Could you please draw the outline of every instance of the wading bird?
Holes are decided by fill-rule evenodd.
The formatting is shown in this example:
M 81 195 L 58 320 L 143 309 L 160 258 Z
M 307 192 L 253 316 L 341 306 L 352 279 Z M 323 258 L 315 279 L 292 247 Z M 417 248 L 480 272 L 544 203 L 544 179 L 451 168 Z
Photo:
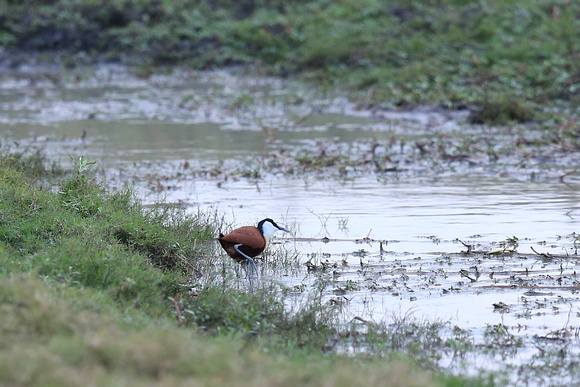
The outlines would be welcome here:
M 279 230 L 289 232 L 286 228 L 277 225 L 271 218 L 267 218 L 260 221 L 257 227 L 251 226 L 245 226 L 234 230 L 225 236 L 220 233 L 218 239 L 221 245 L 230 257 L 239 263 L 245 261 L 252 266 L 253 270 L 257 273 L 256 265 L 253 258 L 263 252 L 267 246 L 269 241 L 273 234 Z

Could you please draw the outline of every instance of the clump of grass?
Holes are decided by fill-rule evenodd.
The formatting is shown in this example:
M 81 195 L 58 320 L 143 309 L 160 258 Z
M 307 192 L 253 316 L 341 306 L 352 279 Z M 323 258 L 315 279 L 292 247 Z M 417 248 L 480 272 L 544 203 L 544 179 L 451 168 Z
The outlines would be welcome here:
M 49 178 L 61 177 L 65 175 L 66 170 L 60 166 L 57 162 L 48 160 L 48 159 L 42 149 L 37 147 L 29 147 L 14 151 L 9 144 L 3 143 L 0 142 L 0 157 L 2 160 L 4 166 L 26 172 L 26 175 L 32 178 L 41 178 L 45 180 Z
M 212 285 L 206 286 L 192 297 L 185 296 L 183 300 L 183 315 L 190 317 L 188 323 L 192 324 L 213 335 L 217 335 L 225 333 L 250 337 L 257 337 L 268 338 L 269 343 L 281 349 L 298 348 L 303 348 L 311 351 L 320 352 L 336 334 L 339 327 L 336 309 L 321 302 L 320 294 L 313 293 L 310 299 L 294 309 L 290 309 L 285 303 L 288 290 L 275 283 L 269 283 L 261 284 L 259 288 L 253 288 L 251 292 L 242 292 L 230 284 L 234 282 L 231 278 L 218 286 Z
M 557 125 L 557 130 L 550 128 L 552 130 L 547 131 L 545 140 L 555 147 L 568 152 L 577 152 L 580 147 L 580 126 L 576 120 L 570 117 L 566 117 L 564 122 Z
M 393 323 L 389 324 L 366 321 L 352 320 L 353 329 L 361 329 L 360 325 L 364 325 L 365 335 L 352 337 L 356 341 L 361 340 L 358 347 L 365 348 L 372 353 L 378 353 L 388 356 L 394 353 L 412 357 L 424 367 L 434 367 L 434 363 L 452 349 L 448 341 L 444 340 L 442 333 L 448 327 L 447 323 L 439 321 L 422 321 L 410 315 L 395 317 Z
M 495 125 L 509 123 L 525 123 L 534 119 L 535 115 L 533 110 L 514 98 L 501 98 L 498 100 L 486 100 L 478 107 L 473 108 L 467 122 L 474 124 L 482 124 Z

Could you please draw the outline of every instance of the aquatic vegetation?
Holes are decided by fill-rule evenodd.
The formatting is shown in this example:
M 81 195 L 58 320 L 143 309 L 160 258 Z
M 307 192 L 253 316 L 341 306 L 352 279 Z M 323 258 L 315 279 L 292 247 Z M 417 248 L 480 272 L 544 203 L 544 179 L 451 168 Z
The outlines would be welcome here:
M 531 108 L 523 106 L 518 100 L 511 99 L 507 99 L 490 102 L 488 101 L 483 102 L 478 108 L 473 108 L 467 122 L 474 124 L 490 124 L 488 125 L 500 124 L 512 122 L 531 122 L 535 117 L 535 113 Z
M 524 151 L 520 142 L 511 141 L 502 133 L 495 137 L 469 137 L 465 139 L 453 135 L 443 134 L 432 139 L 408 143 L 403 138 L 399 140 L 394 136 L 388 141 L 372 139 L 359 141 L 354 143 L 329 141 L 322 141 L 297 147 L 270 145 L 270 151 L 266 151 L 259 155 L 245 157 L 241 160 L 231 160 L 226 163 L 211 163 L 188 168 L 189 178 L 204 178 L 208 177 L 230 180 L 248 179 L 255 182 L 266 181 L 275 178 L 305 178 L 326 179 L 331 178 L 341 181 L 351 180 L 361 177 L 375 176 L 377 181 L 385 183 L 395 180 L 405 180 L 418 176 L 436 176 L 451 173 L 478 174 L 495 173 L 499 170 L 507 176 L 533 180 L 551 178 L 563 182 L 567 176 L 574 175 L 576 171 L 568 167 L 571 155 L 560 152 L 549 143 L 536 144 L 533 148 L 528 145 Z M 568 169 L 565 174 L 550 178 L 550 170 L 557 166 Z M 553 161 L 549 166 L 541 163 L 549 154 Z M 165 179 L 174 179 L 165 169 L 163 173 Z M 173 173 L 182 175 L 181 170 Z M 512 136 L 517 139 L 521 136 Z

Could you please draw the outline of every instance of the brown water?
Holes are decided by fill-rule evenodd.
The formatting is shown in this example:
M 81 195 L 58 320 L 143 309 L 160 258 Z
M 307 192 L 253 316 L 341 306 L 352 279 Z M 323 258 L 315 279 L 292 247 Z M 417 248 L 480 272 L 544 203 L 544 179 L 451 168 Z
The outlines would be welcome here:
M 406 143 L 447 133 L 470 133 L 479 130 L 461 124 L 462 113 L 446 113 L 428 109 L 412 112 L 381 112 L 359 111 L 339 96 L 316 93 L 300 85 L 279 80 L 238 77 L 225 73 L 181 73 L 144 80 L 133 77 L 120 67 L 102 68 L 94 76 L 79 72 L 75 81 L 54 82 L 33 72 L 6 75 L 0 88 L 0 135 L 8 142 L 18 141 L 19 146 L 39 146 L 59 160 L 82 155 L 97 162 L 114 184 L 133 183 L 146 202 L 176 202 L 193 210 L 219 210 L 234 225 L 253 224 L 268 216 L 291 228 L 292 235 L 279 238 L 272 251 L 297 253 L 300 264 L 285 271 L 260 264 L 261 279 L 273 279 L 306 291 L 296 292 L 299 300 L 323 275 L 328 279 L 326 298 L 345 300 L 344 315 L 383 322 L 407 313 L 431 320 L 443 320 L 473 333 L 474 341 L 481 341 L 485 327 L 502 324 L 526 340 L 525 349 L 508 362 L 523 363 L 538 351 L 533 337 L 546 337 L 558 330 L 577 331 L 570 348 L 577 352 L 580 303 L 576 273 L 580 268 L 573 235 L 578 229 L 578 178 L 571 174 L 564 185 L 557 177 L 576 166 L 574 158 L 564 157 L 552 163 L 543 159 L 524 168 L 517 157 L 497 164 L 458 165 L 452 168 L 420 168 L 393 174 L 352 174 L 343 179 L 328 178 L 323 174 L 309 173 L 290 177 L 280 173 L 262 173 L 260 179 L 245 178 L 232 172 L 266 153 L 288 149 L 317 148 L 317 141 L 349 144 L 354 149 L 368 147 L 374 137 L 380 144 L 395 138 Z M 460 254 L 467 249 L 457 239 L 481 251 L 502 250 L 502 241 L 518 237 L 517 255 Z M 201 176 L 192 170 L 222 166 L 231 173 Z M 310 273 L 302 263 L 309 261 L 319 266 L 328 260 L 330 270 Z M 492 369 L 499 366 L 493 359 L 477 360 L 475 368 Z M 500 313 L 493 305 L 502 302 L 510 308 Z M 453 360 L 443 357 L 441 364 L 448 367 Z M 549 259 L 536 253 L 547 253 L 558 257 Z

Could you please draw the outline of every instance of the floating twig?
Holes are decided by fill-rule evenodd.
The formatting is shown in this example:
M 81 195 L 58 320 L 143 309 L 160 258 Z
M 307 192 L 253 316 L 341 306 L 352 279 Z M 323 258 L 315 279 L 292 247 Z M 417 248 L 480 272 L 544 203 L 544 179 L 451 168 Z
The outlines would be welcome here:
M 468 249 L 467 250 L 466 252 L 461 252 L 468 255 L 469 254 L 472 252 L 472 245 L 469 245 L 465 243 L 459 239 L 455 239 L 459 242 L 464 246 Z
M 351 321 L 357 320 L 358 321 L 368 324 L 373 324 L 373 322 L 365 319 L 361 317 L 357 316 L 355 316 Z
M 468 271 L 464 269 L 461 269 L 459 272 L 462 277 L 466 277 L 468 279 L 472 282 L 476 282 L 478 280 L 470 276 Z
M 559 181 L 562 183 L 564 183 L 564 178 L 575 173 L 576 173 L 577 169 L 573 169 L 573 170 L 566 173 L 560 176 L 559 177 Z
M 464 145 L 468 147 L 472 148 L 486 154 L 489 154 L 489 151 L 488 151 L 465 140 L 449 133 L 440 133 L 445 136 L 453 139 L 460 142 Z
M 519 162 L 515 165 L 515 167 L 519 167 L 524 163 L 533 157 L 535 157 L 534 156 L 533 152 L 532 154 L 529 154 L 525 157 Z M 518 149 L 517 147 L 516 149 Z
M 541 253 L 537 251 L 531 245 L 531 250 L 536 254 L 543 257 L 548 259 L 552 259 L 553 258 L 551 254 L 547 253 Z

